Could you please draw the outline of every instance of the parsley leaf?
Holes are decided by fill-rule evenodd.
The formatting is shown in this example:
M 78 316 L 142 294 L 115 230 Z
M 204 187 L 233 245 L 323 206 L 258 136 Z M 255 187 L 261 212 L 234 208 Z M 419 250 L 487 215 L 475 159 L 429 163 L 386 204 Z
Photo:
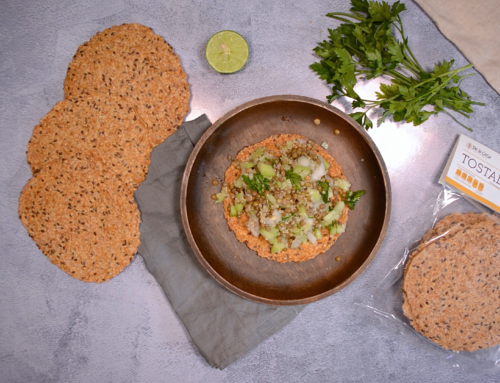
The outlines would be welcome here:
M 320 192 L 323 201 L 325 204 L 328 203 L 328 197 L 329 183 L 326 181 L 324 181 L 318 180 L 317 183 L 321 188 L 321 194 Z
M 265 190 L 269 190 L 269 184 L 270 180 L 266 178 L 259 173 L 255 173 L 257 174 L 254 174 L 253 179 L 251 179 L 246 175 L 242 175 L 244 182 L 248 185 L 249 189 L 257 192 L 262 195 L 263 195 Z
M 302 178 L 301 177 L 301 176 L 295 173 L 291 170 L 287 170 L 286 172 L 285 170 L 285 177 L 290 180 L 293 186 L 298 190 L 302 189 L 301 188 L 300 182 Z
M 278 224 L 284 223 L 285 222 L 289 220 L 294 217 L 297 213 L 296 211 L 295 213 L 294 213 L 289 216 L 283 218 Z
M 351 0 L 351 13 L 334 12 L 326 15 L 342 22 L 338 28 L 329 31 L 329 39 L 319 43 L 314 51 L 320 60 L 309 67 L 333 88 L 327 98 L 330 103 L 342 97 L 352 98 L 351 108 L 365 110 L 352 112 L 350 116 L 367 130 L 373 127 L 373 123 L 366 113 L 371 112 L 381 117 L 377 120 L 378 126 L 391 116 L 394 122 L 405 121 L 416 126 L 422 124 L 431 116 L 443 112 L 467 129 L 471 130 L 456 119 L 449 111 L 453 111 L 467 118 L 473 113 L 472 106 L 485 104 L 473 101 L 460 87 L 461 80 L 471 74 L 462 75 L 458 73 L 472 67 L 472 63 L 458 69 L 452 70 L 453 60 L 437 63 L 431 71 L 424 70 L 410 49 L 407 36 L 405 36 L 400 13 L 407 9 L 405 5 L 397 1 L 391 5 L 384 1 Z M 354 90 L 358 78 L 371 79 L 384 75 L 392 80 L 390 85 L 380 84 L 380 92 L 376 92 L 376 100 L 364 100 Z M 391 33 L 396 30 L 400 37 L 400 41 Z
M 354 191 L 349 191 L 345 194 L 344 201 L 348 207 L 352 210 L 353 210 L 357 202 L 360 200 L 361 196 L 365 194 L 365 190 L 360 190 L 353 192 Z

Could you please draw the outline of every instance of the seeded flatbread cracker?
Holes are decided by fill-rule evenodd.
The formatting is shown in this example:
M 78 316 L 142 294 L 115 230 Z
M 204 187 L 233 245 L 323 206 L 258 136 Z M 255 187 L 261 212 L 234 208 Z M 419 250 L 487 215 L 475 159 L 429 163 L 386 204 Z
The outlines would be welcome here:
M 190 96 L 189 85 L 179 59 L 171 47 L 161 36 L 154 34 L 152 29 L 139 24 L 123 24 L 119 26 L 114 26 L 96 34 L 90 40 L 79 47 L 69 66 L 64 85 L 65 98 L 71 98 L 96 91 L 108 94 L 117 94 L 127 98 L 148 126 L 148 134 L 153 147 L 162 142 L 179 127 L 187 111 Z
M 415 330 L 441 346 L 456 351 L 474 351 L 500 344 L 500 225 L 482 215 L 469 215 L 460 217 L 450 217 L 446 222 L 453 222 L 455 227 L 461 227 L 452 234 L 443 236 L 422 248 L 412 259 L 407 268 L 403 284 L 404 310 Z
M 245 212 L 240 218 L 229 216 L 230 197 L 224 200 L 224 216 L 228 223 L 229 229 L 233 231 L 238 241 L 245 243 L 250 249 L 256 251 L 258 255 L 264 258 L 281 263 L 293 261 L 294 262 L 302 262 L 314 258 L 318 255 L 328 250 L 337 240 L 340 234 L 330 236 L 328 228 L 322 228 L 322 238 L 317 240 L 316 246 L 309 242 L 302 244 L 298 249 L 287 248 L 279 253 L 272 253 L 271 248 L 268 241 L 261 236 L 257 237 L 251 234 L 245 224 L 249 218 Z M 224 181 L 231 185 L 241 174 L 241 170 L 235 163 L 244 161 L 247 157 L 259 147 L 265 147 L 279 158 L 280 154 L 280 150 L 276 148 L 276 144 L 285 145 L 287 141 L 302 139 L 307 139 L 301 135 L 291 134 L 272 135 L 260 142 L 242 149 L 237 155 L 226 171 Z M 314 151 L 325 159 L 331 165 L 327 173 L 332 177 L 345 178 L 341 168 L 334 158 L 318 145 L 315 144 Z M 346 205 L 341 216 L 337 221 L 342 224 L 347 223 L 349 209 Z
M 39 247 L 51 261 L 72 276 L 87 282 L 102 282 L 110 279 L 130 263 L 139 243 L 139 229 L 140 215 L 132 193 L 146 177 L 152 149 L 177 129 L 187 112 L 190 95 L 188 83 L 178 57 L 164 40 L 149 28 L 139 24 L 122 24 L 98 33 L 88 42 L 80 46 L 69 66 L 64 85 L 65 99 L 55 105 L 34 129 L 27 151 L 28 162 L 34 176 L 25 187 L 20 197 L 19 212 L 22 222 Z
M 58 160 L 44 167 L 32 177 L 23 190 L 20 199 L 19 214 L 23 224 L 44 254 L 56 265 L 71 276 L 86 282 L 101 282 L 109 280 L 120 272 L 131 262 L 139 244 L 139 231 L 140 215 L 132 193 L 110 194 L 105 174 L 105 166 L 97 160 L 92 161 L 72 159 L 68 161 Z
M 121 188 L 129 188 L 134 190 L 146 177 L 150 161 L 151 148 L 148 142 L 144 142 L 145 137 L 144 132 L 147 128 L 131 106 L 120 96 L 94 93 L 83 97 L 61 101 L 43 118 L 40 124 L 35 127 L 33 134 L 28 145 L 27 158 L 33 174 L 37 173 L 47 164 L 60 159 L 81 158 L 99 158 L 108 169 L 110 176 L 115 176 L 117 191 Z
M 473 224 L 479 222 L 484 221 L 489 218 L 485 214 L 469 213 L 452 213 L 441 219 L 423 238 L 418 247 L 409 254 L 409 258 L 404 271 L 405 275 L 410 266 L 413 259 L 423 249 L 429 244 L 446 236 L 449 238 Z M 411 324 L 415 327 L 413 312 L 408 302 L 406 291 L 403 289 L 402 293 L 404 298 L 403 309 L 405 316 L 409 319 Z

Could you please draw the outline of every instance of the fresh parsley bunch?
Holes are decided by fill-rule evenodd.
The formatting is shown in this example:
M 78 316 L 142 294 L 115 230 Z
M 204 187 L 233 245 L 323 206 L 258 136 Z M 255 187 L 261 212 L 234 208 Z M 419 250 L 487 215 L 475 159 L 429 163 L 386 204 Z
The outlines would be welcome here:
M 485 104 L 472 101 L 467 93 L 460 89 L 462 79 L 471 75 L 459 75 L 458 73 L 471 67 L 472 64 L 451 71 L 453 60 L 435 64 L 433 71 L 425 71 L 418 62 L 408 46 L 408 39 L 405 35 L 401 19 L 399 14 L 407 8 L 398 1 L 391 6 L 385 2 L 361 0 L 351 0 L 351 13 L 330 13 L 326 16 L 345 22 L 334 30 L 329 29 L 329 41 L 323 41 L 314 50 L 317 55 L 322 58 L 320 62 L 315 63 L 310 66 L 323 80 L 332 85 L 332 94 L 327 97 L 330 103 L 343 96 L 352 98 L 352 108 L 365 108 L 363 112 L 356 112 L 349 114 L 367 130 L 374 125 L 366 113 L 375 108 L 381 108 L 382 115 L 377 121 L 379 126 L 390 115 L 396 122 L 401 121 L 412 122 L 415 126 L 424 122 L 432 115 L 444 112 L 465 128 L 471 130 L 460 122 L 448 111 L 451 110 L 467 118 L 473 111 L 471 106 Z M 388 76 L 392 79 L 390 85 L 380 84 L 380 92 L 376 92 L 376 100 L 364 100 L 354 90 L 358 77 L 370 79 L 383 75 Z M 391 33 L 391 28 L 397 30 L 402 38 L 399 42 Z

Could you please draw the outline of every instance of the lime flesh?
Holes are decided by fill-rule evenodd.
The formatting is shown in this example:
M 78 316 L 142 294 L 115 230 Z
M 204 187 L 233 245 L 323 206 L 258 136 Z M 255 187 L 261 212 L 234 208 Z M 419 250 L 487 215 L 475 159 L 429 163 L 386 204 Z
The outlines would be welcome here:
M 205 55 L 208 62 L 213 69 L 220 73 L 233 73 L 239 71 L 245 64 L 248 58 L 249 51 L 247 42 L 245 40 L 241 35 L 233 31 L 225 30 L 213 35 L 209 40 L 206 47 Z

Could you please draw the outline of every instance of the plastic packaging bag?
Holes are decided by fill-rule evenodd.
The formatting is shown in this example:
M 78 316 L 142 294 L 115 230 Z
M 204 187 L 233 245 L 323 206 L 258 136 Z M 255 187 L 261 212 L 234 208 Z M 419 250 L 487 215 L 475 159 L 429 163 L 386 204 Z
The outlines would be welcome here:
M 500 223 L 498 216 L 484 206 L 472 200 L 466 196 L 445 186 L 437 198 L 427 211 L 426 226 L 418 228 L 409 239 L 399 262 L 395 265 L 372 295 L 358 306 L 368 309 L 377 315 L 387 325 L 397 328 L 399 332 L 409 340 L 429 353 L 443 360 L 452 367 L 459 370 L 476 373 L 492 373 L 500 370 L 500 345 L 472 352 L 466 351 L 457 352 L 443 348 L 422 335 L 413 328 L 403 311 L 403 298 L 402 287 L 404 276 L 404 269 L 409 259 L 410 254 L 416 249 L 421 242 L 424 235 L 442 219 L 452 213 L 485 213 L 488 217 Z

